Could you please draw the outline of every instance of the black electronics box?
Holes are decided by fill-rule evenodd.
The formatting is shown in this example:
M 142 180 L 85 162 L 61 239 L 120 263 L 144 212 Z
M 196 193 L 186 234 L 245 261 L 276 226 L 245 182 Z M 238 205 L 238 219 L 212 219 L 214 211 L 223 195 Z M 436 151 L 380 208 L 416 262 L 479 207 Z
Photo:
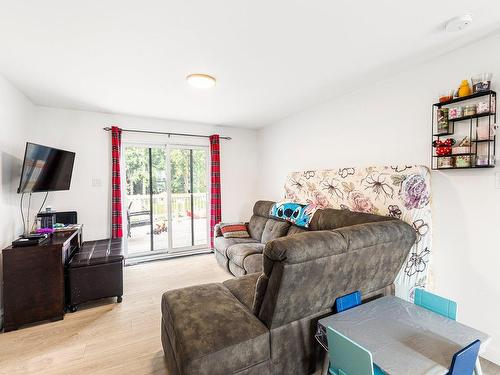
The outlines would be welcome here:
M 48 236 L 47 234 L 29 234 L 31 235 L 24 236 L 12 242 L 12 246 L 15 247 L 20 247 L 35 246 L 40 244 L 47 240 Z

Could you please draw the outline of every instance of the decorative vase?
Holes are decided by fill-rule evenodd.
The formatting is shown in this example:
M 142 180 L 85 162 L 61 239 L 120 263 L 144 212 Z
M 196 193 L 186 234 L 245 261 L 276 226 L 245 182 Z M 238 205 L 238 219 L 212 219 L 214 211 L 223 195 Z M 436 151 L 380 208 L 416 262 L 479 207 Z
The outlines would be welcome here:
M 460 85 L 458 92 L 458 96 L 461 97 L 463 97 L 471 95 L 471 89 L 468 80 L 463 80 Z

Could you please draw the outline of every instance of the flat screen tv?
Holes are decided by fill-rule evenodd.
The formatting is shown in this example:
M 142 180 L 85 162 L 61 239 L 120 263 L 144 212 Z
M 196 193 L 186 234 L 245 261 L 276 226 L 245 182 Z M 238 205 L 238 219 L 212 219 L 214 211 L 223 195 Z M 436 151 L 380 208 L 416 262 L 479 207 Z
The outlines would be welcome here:
M 22 170 L 18 193 L 27 193 L 69 190 L 70 186 L 75 156 L 74 152 L 67 151 L 36 144 L 27 142 L 26 146 L 25 155 Z

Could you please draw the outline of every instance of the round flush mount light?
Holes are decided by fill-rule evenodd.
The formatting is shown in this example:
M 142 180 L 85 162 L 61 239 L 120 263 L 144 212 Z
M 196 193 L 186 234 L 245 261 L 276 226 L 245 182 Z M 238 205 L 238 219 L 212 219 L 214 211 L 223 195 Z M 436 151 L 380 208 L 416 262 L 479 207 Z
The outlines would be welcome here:
M 472 24 L 472 16 L 468 14 L 460 16 L 450 19 L 445 25 L 445 31 L 448 32 L 458 32 L 463 30 Z
M 207 74 L 195 73 L 193 74 L 189 74 L 186 78 L 188 84 L 196 88 L 205 89 L 214 87 L 216 84 L 216 79 L 212 76 Z

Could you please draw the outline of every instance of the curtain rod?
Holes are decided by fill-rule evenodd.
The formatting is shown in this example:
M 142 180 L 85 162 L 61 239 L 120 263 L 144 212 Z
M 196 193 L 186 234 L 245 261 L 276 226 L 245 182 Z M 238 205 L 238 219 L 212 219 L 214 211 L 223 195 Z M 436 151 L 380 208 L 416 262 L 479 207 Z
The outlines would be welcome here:
M 193 137 L 204 138 L 208 138 L 211 137 L 206 135 L 192 134 L 182 133 L 166 132 L 150 131 L 131 129 L 120 129 L 124 132 L 144 133 L 151 134 L 158 134 L 172 136 L 178 136 Z M 219 136 L 220 139 L 230 140 L 233 138 L 226 136 Z M 107 131 L 111 131 L 111 127 L 104 127 L 103 130 Z

